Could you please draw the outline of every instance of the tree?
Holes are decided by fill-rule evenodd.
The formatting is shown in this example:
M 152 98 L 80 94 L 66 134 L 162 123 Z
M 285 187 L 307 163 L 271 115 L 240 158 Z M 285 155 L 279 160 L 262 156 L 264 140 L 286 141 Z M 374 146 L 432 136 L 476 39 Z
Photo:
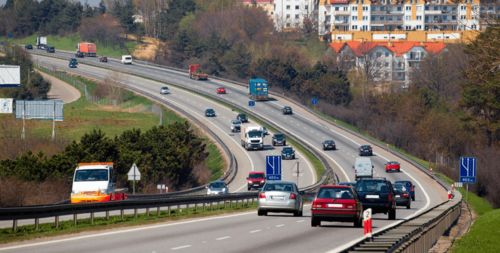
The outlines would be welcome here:
M 490 146 L 500 140 L 500 58 L 500 25 L 497 24 L 489 27 L 483 32 L 470 44 L 466 48 L 466 53 L 468 54 L 470 63 L 469 67 L 465 73 L 467 81 L 463 86 L 463 91 L 462 106 L 468 110 L 470 114 L 485 133 L 488 145 Z
M 113 17 L 107 14 L 89 18 L 84 18 L 79 28 L 80 35 L 83 40 L 91 41 L 96 42 L 100 42 L 106 46 L 110 46 L 114 47 L 116 45 L 121 46 L 125 45 L 124 44 L 123 38 L 120 36 L 123 30 L 120 25 L 118 21 Z

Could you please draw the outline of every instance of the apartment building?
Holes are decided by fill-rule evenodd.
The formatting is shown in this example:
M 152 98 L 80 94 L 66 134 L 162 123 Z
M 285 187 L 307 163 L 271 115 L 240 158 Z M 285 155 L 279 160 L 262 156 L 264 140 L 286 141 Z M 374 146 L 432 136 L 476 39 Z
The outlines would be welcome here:
M 461 31 L 466 30 L 479 30 L 480 4 L 479 0 L 364 0 L 320 0 L 318 8 L 318 31 L 320 36 L 333 31 L 387 31 L 404 30 L 408 31 L 421 30 L 436 30 L 440 31 L 445 30 Z
M 334 42 L 330 44 L 331 49 L 336 52 L 338 61 L 346 67 L 352 69 L 354 68 L 364 72 L 373 82 L 389 82 L 401 84 L 401 88 L 407 88 L 410 80 L 410 75 L 413 69 L 418 67 L 420 63 L 427 54 L 439 54 L 446 48 L 446 44 L 442 42 L 417 42 L 411 41 L 389 42 L 371 42 L 349 41 L 347 42 Z

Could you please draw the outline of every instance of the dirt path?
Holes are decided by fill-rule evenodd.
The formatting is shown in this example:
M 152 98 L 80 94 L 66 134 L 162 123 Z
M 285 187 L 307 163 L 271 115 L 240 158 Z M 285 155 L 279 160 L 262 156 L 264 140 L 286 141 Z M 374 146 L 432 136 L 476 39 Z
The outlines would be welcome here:
M 75 101 L 79 99 L 81 95 L 78 89 L 75 88 L 69 84 L 63 81 L 45 73 L 39 71 L 43 78 L 51 83 L 51 88 L 47 94 L 49 99 L 61 99 L 66 103 L 70 103 Z

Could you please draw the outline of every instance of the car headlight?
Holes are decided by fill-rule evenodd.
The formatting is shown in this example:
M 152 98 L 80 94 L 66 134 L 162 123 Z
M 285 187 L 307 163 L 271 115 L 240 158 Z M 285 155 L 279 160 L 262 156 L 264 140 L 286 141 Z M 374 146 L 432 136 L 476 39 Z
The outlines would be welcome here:
M 253 182 L 249 180 L 248 179 L 248 183 L 251 184 Z
M 227 188 L 223 188 L 222 191 L 223 192 L 227 192 Z
M 211 194 L 211 190 L 209 188 L 207 191 L 207 194 Z

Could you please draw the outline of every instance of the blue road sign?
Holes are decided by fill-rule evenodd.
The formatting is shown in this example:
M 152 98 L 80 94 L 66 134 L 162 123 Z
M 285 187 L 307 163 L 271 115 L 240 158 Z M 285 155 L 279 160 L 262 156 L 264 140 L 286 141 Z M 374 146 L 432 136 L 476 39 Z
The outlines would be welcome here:
M 281 156 L 266 156 L 266 179 L 269 180 L 281 180 L 282 171 L 281 168 Z
M 461 157 L 460 160 L 460 182 L 465 183 L 475 183 L 476 181 L 476 158 L 472 157 Z
M 254 107 L 255 105 L 255 101 L 254 100 L 250 100 L 249 102 L 248 100 L 248 106 L 250 107 Z
M 311 104 L 314 105 L 318 104 L 319 101 L 318 98 L 314 97 L 311 99 Z

